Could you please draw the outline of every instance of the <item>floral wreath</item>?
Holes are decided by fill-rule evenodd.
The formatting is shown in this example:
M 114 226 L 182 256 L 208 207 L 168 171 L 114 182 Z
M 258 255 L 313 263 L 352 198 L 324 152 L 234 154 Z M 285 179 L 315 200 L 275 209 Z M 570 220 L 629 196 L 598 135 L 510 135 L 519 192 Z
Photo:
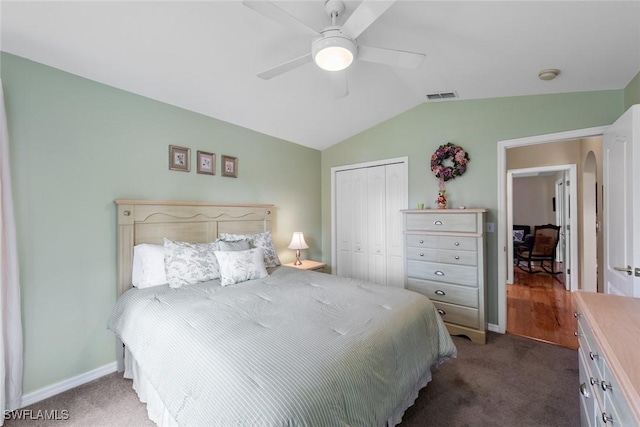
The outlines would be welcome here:
M 434 174 L 441 182 L 450 180 L 463 175 L 466 170 L 468 162 L 470 158 L 467 152 L 459 146 L 458 146 L 449 142 L 448 143 L 439 147 L 431 156 L 431 170 Z M 446 161 L 450 161 L 452 165 L 448 166 L 443 163 Z

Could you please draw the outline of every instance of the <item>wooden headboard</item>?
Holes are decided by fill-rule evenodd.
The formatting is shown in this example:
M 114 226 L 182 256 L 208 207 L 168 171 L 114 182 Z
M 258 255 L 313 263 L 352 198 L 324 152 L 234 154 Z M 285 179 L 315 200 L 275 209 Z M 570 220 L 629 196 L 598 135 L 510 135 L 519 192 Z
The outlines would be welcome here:
M 115 200 L 117 207 L 118 297 L 132 286 L 133 246 L 142 243 L 163 244 L 163 237 L 173 240 L 200 243 L 215 241 L 220 233 L 253 234 L 271 230 L 271 222 L 274 216 L 274 205 L 266 204 L 228 204 L 193 202 L 126 200 Z

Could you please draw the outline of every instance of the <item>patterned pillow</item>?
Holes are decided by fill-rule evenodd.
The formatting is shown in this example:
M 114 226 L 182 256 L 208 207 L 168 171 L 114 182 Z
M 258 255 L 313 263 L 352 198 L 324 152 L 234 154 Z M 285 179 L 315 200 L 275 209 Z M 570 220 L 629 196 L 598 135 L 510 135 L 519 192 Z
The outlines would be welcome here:
M 250 240 L 227 241 L 219 239 L 216 241 L 218 245 L 218 250 L 223 251 L 235 251 L 246 250 L 251 249 L 251 245 L 249 241 Z
M 215 242 L 209 243 L 199 243 L 175 242 L 165 238 L 164 240 L 165 260 L 165 268 L 168 282 L 170 287 L 174 288 L 215 279 L 220 277 L 219 266 L 215 254 L 218 247 Z
M 263 278 L 268 276 L 263 259 L 264 256 L 261 248 L 239 251 L 217 251 L 215 252 L 220 268 L 221 282 L 222 286 L 230 285 L 243 282 L 250 280 Z
M 512 230 L 513 236 L 513 240 L 516 242 L 522 243 L 524 239 L 524 230 Z
M 246 239 L 250 241 L 252 248 L 262 248 L 264 255 L 264 263 L 267 268 L 279 266 L 281 264 L 274 246 L 272 239 L 271 231 L 261 233 L 250 235 L 244 235 L 221 233 L 220 238 L 221 240 L 230 241 L 234 241 Z

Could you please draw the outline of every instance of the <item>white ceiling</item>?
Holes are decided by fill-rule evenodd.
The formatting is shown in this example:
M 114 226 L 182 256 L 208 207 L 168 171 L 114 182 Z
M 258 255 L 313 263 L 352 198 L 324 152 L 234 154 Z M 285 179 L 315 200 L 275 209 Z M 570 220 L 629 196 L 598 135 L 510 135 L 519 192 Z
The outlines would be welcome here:
M 335 100 L 328 72 L 311 63 L 268 81 L 257 78 L 256 73 L 310 51 L 309 38 L 268 19 L 236 1 L 185 2 L 181 1 L 104 2 L 82 1 L 3 1 L 1 5 L 1 50 L 125 90 L 313 148 L 323 149 L 427 101 L 426 93 L 455 90 L 461 99 L 468 99 L 597 90 L 623 89 L 640 70 L 640 1 L 440 1 L 398 1 L 357 39 L 361 44 L 426 53 L 426 60 L 418 70 L 407 70 L 357 60 L 347 71 L 350 96 Z M 278 6 L 315 28 L 325 27 L 330 23 L 324 11 L 324 0 L 275 2 Z M 537 78 L 538 70 L 558 67 L 562 72 L 556 80 L 545 82 Z M 359 5 L 357 1 L 347 3 L 347 15 Z

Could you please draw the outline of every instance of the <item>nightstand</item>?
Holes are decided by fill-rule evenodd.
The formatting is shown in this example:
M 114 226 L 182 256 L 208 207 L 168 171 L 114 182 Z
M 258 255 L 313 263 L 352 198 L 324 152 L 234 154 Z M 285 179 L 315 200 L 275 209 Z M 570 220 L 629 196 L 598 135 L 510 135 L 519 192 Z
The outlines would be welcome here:
M 310 260 L 301 260 L 302 264 L 300 265 L 294 265 L 293 261 L 292 263 L 282 264 L 289 267 L 292 267 L 304 270 L 310 270 L 314 271 L 323 272 L 326 265 L 325 263 L 318 262 Z

